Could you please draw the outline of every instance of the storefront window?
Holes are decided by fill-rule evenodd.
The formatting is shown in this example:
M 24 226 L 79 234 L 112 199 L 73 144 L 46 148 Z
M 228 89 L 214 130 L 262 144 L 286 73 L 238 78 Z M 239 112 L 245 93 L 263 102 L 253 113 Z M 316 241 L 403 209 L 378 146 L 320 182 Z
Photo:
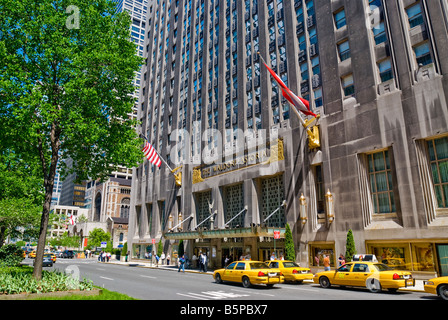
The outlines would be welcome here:
M 400 243 L 378 244 L 372 244 L 368 250 L 370 254 L 371 252 L 377 257 L 378 261 L 383 263 L 394 269 L 424 272 L 436 272 L 436 259 L 434 252 L 434 244 L 422 242 L 423 243 Z
M 311 261 L 310 265 L 318 267 L 323 267 L 324 265 L 323 261 L 325 255 L 328 255 L 330 260 L 330 266 L 333 267 L 335 266 L 335 261 L 334 244 L 317 244 L 313 245 L 310 245 Z
M 405 255 L 406 247 L 392 246 L 374 246 L 373 249 L 373 254 L 377 257 L 378 261 L 387 265 L 392 268 L 397 269 L 404 269 L 402 270 L 408 269 L 406 266 L 406 260 Z
M 152 245 L 144 244 L 134 244 L 132 249 L 132 258 L 135 259 L 149 259 L 149 253 L 151 253 L 152 249 Z

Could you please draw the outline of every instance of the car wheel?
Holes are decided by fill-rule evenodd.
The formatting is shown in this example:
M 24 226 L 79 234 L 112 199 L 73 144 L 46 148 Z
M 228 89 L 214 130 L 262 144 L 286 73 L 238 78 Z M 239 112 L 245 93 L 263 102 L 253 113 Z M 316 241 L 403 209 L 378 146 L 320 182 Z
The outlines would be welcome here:
M 221 277 L 219 273 L 217 273 L 215 277 L 215 282 L 219 284 L 223 282 L 222 281 Z
M 372 278 L 366 280 L 366 286 L 370 292 L 374 293 L 378 293 L 382 291 L 382 288 L 380 283 L 378 279 Z
M 445 300 L 448 300 L 448 285 L 444 284 L 442 285 L 441 285 L 437 288 L 437 292 L 440 297 Z
M 322 288 L 328 288 L 332 285 L 331 284 L 328 278 L 324 276 L 320 278 L 319 279 L 319 283 Z
M 246 276 L 242 278 L 242 283 L 244 288 L 248 288 L 252 286 L 251 285 L 249 278 Z

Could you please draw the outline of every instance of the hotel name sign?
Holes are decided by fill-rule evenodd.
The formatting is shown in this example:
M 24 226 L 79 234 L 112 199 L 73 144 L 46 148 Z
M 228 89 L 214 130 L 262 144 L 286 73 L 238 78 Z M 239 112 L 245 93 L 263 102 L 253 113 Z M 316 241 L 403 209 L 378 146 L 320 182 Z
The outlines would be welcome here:
M 201 182 L 208 178 L 234 171 L 235 170 L 247 168 L 256 165 L 267 165 L 279 161 L 284 160 L 284 155 L 283 142 L 281 139 L 277 139 L 276 144 L 272 145 L 269 149 L 267 148 L 261 150 L 250 152 L 246 154 L 225 162 L 219 164 L 215 164 L 197 167 L 193 169 L 193 184 Z

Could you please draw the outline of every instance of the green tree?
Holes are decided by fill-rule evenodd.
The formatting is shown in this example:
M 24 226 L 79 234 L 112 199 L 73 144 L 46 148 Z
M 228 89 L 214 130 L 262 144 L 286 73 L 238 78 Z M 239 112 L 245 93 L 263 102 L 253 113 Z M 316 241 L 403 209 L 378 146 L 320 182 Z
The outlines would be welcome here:
M 295 247 L 293 239 L 291 230 L 289 224 L 286 224 L 285 237 L 285 259 L 288 260 L 295 261 L 296 256 Z
M 38 162 L 39 176 L 42 182 L 44 198 L 41 216 L 34 276 L 37 280 L 42 278 L 42 263 L 53 188 L 57 165 L 61 165 L 62 176 L 75 171 L 79 180 L 90 178 L 105 178 L 120 165 L 133 167 L 142 159 L 140 148 L 143 141 L 137 137 L 135 120 L 129 116 L 133 111 L 135 100 L 132 96 L 135 90 L 133 81 L 144 60 L 136 55 L 136 45 L 130 41 L 130 30 L 131 20 L 128 13 L 116 13 L 115 3 L 110 0 L 26 0 L 18 1 L 0 0 L 0 124 L 2 131 L 0 146 L 8 146 L 25 164 L 34 165 Z M 75 165 L 70 168 L 66 167 L 63 160 L 72 159 Z
M 121 256 L 127 256 L 128 252 L 128 247 L 127 242 L 125 242 L 122 248 L 121 252 Z
M 89 232 L 88 240 L 88 244 L 93 250 L 95 247 L 99 247 L 101 246 L 101 242 L 108 242 L 108 245 L 111 241 L 111 236 L 109 232 L 105 232 L 102 228 L 96 228 Z
M 36 178 L 35 171 L 20 160 L 17 155 L 9 149 L 0 149 L 0 189 L 2 192 L 0 194 L 0 248 L 7 237 L 17 237 L 26 240 L 36 239 L 39 231 L 38 227 L 42 209 L 43 193 L 42 184 L 40 180 Z
M 163 252 L 163 248 L 162 239 L 160 239 L 158 243 L 157 254 L 160 258 Z
M 347 234 L 346 245 L 346 250 L 345 257 L 347 262 L 350 262 L 352 259 L 353 255 L 357 254 L 356 253 L 355 243 L 354 240 L 353 233 L 351 229 L 350 228 Z
M 20 263 L 23 259 L 23 251 L 20 247 L 15 244 L 9 244 L 0 248 L 0 267 L 14 267 L 19 266 Z

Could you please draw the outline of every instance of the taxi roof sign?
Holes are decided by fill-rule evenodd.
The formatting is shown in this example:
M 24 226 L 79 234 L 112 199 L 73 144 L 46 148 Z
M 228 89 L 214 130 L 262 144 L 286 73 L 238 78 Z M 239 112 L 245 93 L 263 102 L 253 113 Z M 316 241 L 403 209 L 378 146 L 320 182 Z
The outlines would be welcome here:
M 365 261 L 378 262 L 378 261 L 375 255 L 371 254 L 355 254 L 357 255 L 353 255 L 352 261 Z

